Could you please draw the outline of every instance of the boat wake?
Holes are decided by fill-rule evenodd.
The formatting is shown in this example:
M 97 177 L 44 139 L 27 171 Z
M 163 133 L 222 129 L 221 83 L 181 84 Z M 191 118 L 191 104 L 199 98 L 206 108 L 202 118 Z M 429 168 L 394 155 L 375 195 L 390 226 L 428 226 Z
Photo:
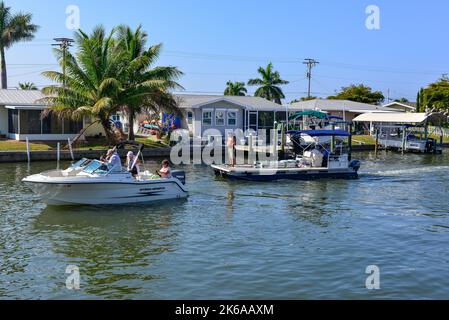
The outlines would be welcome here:
M 403 169 L 379 171 L 374 171 L 360 172 L 361 177 L 362 176 L 400 176 L 417 174 L 422 173 L 427 173 L 438 172 L 440 173 L 445 172 L 449 174 L 449 166 L 432 166 L 430 167 L 422 167 Z

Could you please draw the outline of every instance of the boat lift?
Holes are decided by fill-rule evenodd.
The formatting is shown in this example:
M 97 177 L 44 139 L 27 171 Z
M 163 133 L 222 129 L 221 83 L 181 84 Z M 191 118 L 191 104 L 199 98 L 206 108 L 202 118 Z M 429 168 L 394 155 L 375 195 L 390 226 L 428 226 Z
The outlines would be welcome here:
M 448 121 L 448 117 L 441 113 L 366 113 L 357 117 L 352 121 L 369 123 L 372 129 L 372 134 L 376 140 L 376 150 L 379 145 L 384 147 L 401 151 L 402 153 L 409 152 L 417 152 L 431 154 L 441 154 L 443 146 L 443 134 L 442 125 Z M 434 127 L 429 126 L 434 124 Z

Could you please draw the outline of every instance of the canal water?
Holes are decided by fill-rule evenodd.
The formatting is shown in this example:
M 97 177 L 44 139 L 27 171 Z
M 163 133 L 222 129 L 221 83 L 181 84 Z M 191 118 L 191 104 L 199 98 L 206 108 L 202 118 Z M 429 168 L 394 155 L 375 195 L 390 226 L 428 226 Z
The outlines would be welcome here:
M 207 166 L 186 166 L 188 184 L 191 194 L 188 199 L 144 206 L 88 207 L 58 208 L 45 206 L 20 181 L 26 175 L 54 168 L 56 163 L 8 164 L 0 164 L 0 298 L 53 299 L 256 299 L 449 299 L 449 154 L 435 156 L 388 154 L 359 153 L 355 156 L 363 161 L 360 180 L 348 181 L 327 180 L 304 182 L 289 181 L 257 184 L 216 180 Z M 70 265 L 79 266 L 80 290 L 66 289 L 66 268 Z M 380 290 L 366 289 L 367 266 L 378 266 L 380 273 Z

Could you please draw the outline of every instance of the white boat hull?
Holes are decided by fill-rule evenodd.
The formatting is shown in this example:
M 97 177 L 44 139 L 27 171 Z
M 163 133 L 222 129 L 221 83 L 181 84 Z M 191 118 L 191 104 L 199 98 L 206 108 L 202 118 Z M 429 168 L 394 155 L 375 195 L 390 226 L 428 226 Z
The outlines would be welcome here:
M 67 181 L 57 181 L 60 179 L 46 179 L 41 175 L 35 175 L 24 179 L 24 183 L 30 187 L 46 204 L 53 205 L 101 205 L 136 204 L 171 199 L 185 198 L 189 195 L 187 191 L 179 180 L 175 178 L 163 180 L 149 181 L 136 181 L 132 179 L 127 179 L 127 181 L 108 181 L 105 179 L 99 178 L 92 181 Z

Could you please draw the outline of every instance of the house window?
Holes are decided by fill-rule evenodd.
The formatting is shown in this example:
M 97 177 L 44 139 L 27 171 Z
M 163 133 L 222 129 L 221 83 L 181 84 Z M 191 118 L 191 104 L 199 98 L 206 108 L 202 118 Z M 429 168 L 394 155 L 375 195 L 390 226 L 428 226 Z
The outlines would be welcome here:
M 187 122 L 189 125 L 193 124 L 193 112 L 189 111 L 188 113 L 187 111 Z
M 120 122 L 121 120 L 121 118 L 119 114 L 115 114 L 111 116 L 111 120 L 114 122 Z
M 225 124 L 225 117 L 226 113 L 225 110 L 219 110 L 218 108 L 215 112 L 215 125 L 218 126 L 224 126 Z
M 235 110 L 228 110 L 227 115 L 227 125 L 230 126 L 236 126 L 237 124 L 237 111 Z
M 212 110 L 203 110 L 202 115 L 202 124 L 207 126 L 211 126 L 212 124 Z

